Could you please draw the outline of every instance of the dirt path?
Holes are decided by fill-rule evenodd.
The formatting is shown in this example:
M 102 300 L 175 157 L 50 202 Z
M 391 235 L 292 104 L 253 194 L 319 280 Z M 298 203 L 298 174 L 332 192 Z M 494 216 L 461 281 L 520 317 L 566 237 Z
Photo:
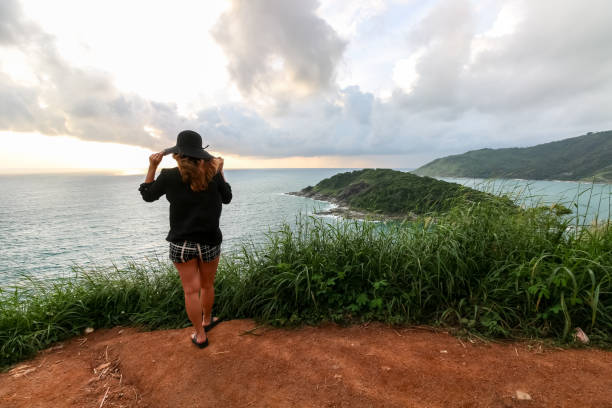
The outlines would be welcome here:
M 16 407 L 301 407 L 612 407 L 612 353 L 598 350 L 545 350 L 529 344 L 470 344 L 446 334 L 417 329 L 395 330 L 379 324 L 341 328 L 333 325 L 292 330 L 256 330 L 255 335 L 244 333 L 256 326 L 251 320 L 235 320 L 220 324 L 209 334 L 211 345 L 201 351 L 189 342 L 190 329 L 148 332 L 117 328 L 97 331 L 85 337 L 71 340 L 39 354 L 35 359 L 16 366 L 11 372 L 0 374 L 0 407 Z M 519 400 L 517 390 L 528 394 L 532 400 Z

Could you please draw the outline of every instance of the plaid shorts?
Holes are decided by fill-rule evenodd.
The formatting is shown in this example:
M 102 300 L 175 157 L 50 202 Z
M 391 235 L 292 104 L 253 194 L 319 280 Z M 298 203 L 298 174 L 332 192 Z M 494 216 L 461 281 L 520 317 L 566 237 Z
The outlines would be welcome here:
M 221 250 L 221 245 L 212 246 L 204 244 L 201 244 L 189 241 L 177 242 L 179 243 L 170 242 L 169 249 L 169 256 L 170 260 L 176 263 L 183 263 L 195 258 L 198 258 L 204 262 L 210 262 L 219 257 Z

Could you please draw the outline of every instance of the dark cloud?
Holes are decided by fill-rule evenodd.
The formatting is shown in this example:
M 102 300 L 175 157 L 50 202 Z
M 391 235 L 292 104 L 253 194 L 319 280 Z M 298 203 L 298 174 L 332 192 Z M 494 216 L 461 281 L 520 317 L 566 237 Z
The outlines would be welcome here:
M 17 43 L 23 35 L 23 30 L 22 25 L 16 23 L 22 19 L 20 7 L 16 0 L 3 0 L 0 4 L 0 45 Z
M 439 109 L 455 105 L 458 94 L 463 68 L 469 57 L 471 44 L 474 34 L 475 21 L 472 12 L 472 6 L 469 0 L 443 0 L 414 28 L 409 37 L 409 44 L 415 48 L 425 47 L 426 51 L 419 61 L 416 68 L 420 78 L 406 102 L 410 109 L 425 109 L 432 108 Z
M 315 0 L 233 0 L 230 10 L 222 15 L 212 31 L 212 35 L 222 47 L 229 61 L 228 70 L 243 94 L 249 95 L 255 90 L 267 95 L 278 97 L 286 93 L 294 93 L 300 89 L 310 93 L 333 86 L 336 67 L 342 56 L 346 44 L 326 22 L 315 14 L 319 4 Z
M 604 130 L 612 127 L 609 107 L 612 100 L 612 29 L 608 16 L 612 15 L 612 2 L 597 0 L 587 4 L 571 1 L 519 1 L 524 15 L 512 33 L 492 39 L 492 45 L 473 56 L 478 38 L 471 3 L 466 1 L 443 0 L 409 33 L 408 47 L 424 50 L 416 66 L 418 80 L 409 94 L 397 89 L 392 105 L 403 106 L 411 123 L 421 123 L 420 133 L 429 134 L 429 143 L 422 144 L 441 152 L 491 146 L 529 145 L 576 135 L 592 130 Z M 439 121 L 451 125 L 449 130 L 438 127 Z M 414 142 L 413 136 L 406 135 L 405 140 Z M 406 122 L 407 128 L 415 128 Z

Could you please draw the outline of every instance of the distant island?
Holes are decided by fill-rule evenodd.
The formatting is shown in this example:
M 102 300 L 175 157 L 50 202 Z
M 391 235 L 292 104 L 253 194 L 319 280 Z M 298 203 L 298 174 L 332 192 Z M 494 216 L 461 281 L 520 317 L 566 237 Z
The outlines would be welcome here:
M 467 199 L 473 201 L 491 200 L 508 205 L 512 205 L 510 201 L 454 183 L 447 182 L 428 177 L 422 177 L 410 173 L 386 169 L 365 169 L 363 170 L 341 173 L 321 181 L 315 186 L 309 186 L 297 192 L 293 192 L 289 194 L 331 202 L 340 206 L 327 212 L 351 218 L 366 218 L 399 219 L 412 218 L 418 215 L 427 213 L 445 211 L 451 208 L 454 202 L 460 199 Z
M 437 159 L 415 170 L 415 174 L 426 176 L 490 178 L 514 178 L 540 180 L 554 180 L 612 182 L 612 131 L 604 131 L 525 148 L 483 149 L 471 151 L 463 154 L 449 156 Z

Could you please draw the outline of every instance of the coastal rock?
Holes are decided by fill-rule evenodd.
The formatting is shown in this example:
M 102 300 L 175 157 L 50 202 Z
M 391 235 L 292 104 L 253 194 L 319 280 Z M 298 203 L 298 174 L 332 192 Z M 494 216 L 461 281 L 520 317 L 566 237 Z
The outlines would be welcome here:
M 516 398 L 519 400 L 532 400 L 531 396 L 528 393 L 518 390 L 516 392 Z
M 588 344 L 590 340 L 587 334 L 579 327 L 577 327 L 574 332 L 574 339 L 579 342 L 583 344 Z

